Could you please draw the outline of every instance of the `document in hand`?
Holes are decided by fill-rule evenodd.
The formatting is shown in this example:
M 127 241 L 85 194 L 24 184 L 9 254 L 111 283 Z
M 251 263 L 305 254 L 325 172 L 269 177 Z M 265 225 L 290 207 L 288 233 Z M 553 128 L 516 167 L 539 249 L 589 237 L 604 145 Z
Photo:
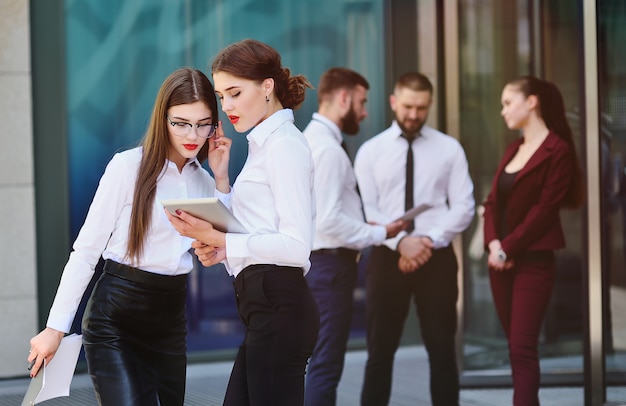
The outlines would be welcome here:
M 431 208 L 432 208 L 432 206 L 428 204 L 421 204 L 417 206 L 412 208 L 407 211 L 400 217 L 394 220 L 395 221 L 401 220 L 404 221 L 409 221 L 411 220 L 421 213 Z
M 59 347 L 52 361 L 47 365 L 44 360 L 44 366 L 33 379 L 32 378 L 21 406 L 31 406 L 46 400 L 62 396 L 69 396 L 70 386 L 75 370 L 79 354 L 82 344 L 82 335 L 72 334 L 63 338 Z

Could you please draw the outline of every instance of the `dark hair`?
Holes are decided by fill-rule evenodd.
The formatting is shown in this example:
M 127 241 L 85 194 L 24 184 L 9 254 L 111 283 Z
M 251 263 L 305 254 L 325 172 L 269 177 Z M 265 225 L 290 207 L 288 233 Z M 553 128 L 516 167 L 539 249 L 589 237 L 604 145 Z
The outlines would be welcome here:
M 341 67 L 333 67 L 326 71 L 321 78 L 318 87 L 318 102 L 321 102 L 325 99 L 330 96 L 336 91 L 340 89 L 354 90 L 359 85 L 368 90 L 370 86 L 367 80 L 360 74 L 350 69 Z
M 235 43 L 222 50 L 215 58 L 212 67 L 212 73 L 225 72 L 237 77 L 260 82 L 269 78 L 274 79 L 274 93 L 284 108 L 297 109 L 304 101 L 306 88 L 313 88 L 304 75 L 291 76 L 290 70 L 281 65 L 281 56 L 275 49 L 264 43 L 251 39 L 247 39 Z
M 566 117 L 564 101 L 561 93 L 554 83 L 531 76 L 523 76 L 509 82 L 508 85 L 514 86 L 527 97 L 532 95 L 537 97 L 538 101 L 538 113 L 548 129 L 553 132 L 567 143 L 570 147 L 570 151 L 574 165 L 574 172 L 568 193 L 563 203 L 563 207 L 568 208 L 576 208 L 584 204 L 586 191 L 584 185 L 582 171 L 578 162 L 572 131 Z
M 205 74 L 198 70 L 191 68 L 180 68 L 169 75 L 162 84 L 155 101 L 148 127 L 141 142 L 143 153 L 136 180 L 132 205 L 127 252 L 127 256 L 132 262 L 142 255 L 145 242 L 145 236 L 151 225 L 152 212 L 156 191 L 157 181 L 163 170 L 167 159 L 170 143 L 166 117 L 168 109 L 173 106 L 201 101 L 210 109 L 213 122 L 217 122 L 218 118 L 217 100 L 213 86 Z M 198 152 L 198 158 L 201 162 L 206 158 L 208 151 L 208 142 Z
M 395 91 L 401 88 L 406 88 L 410 89 L 414 91 L 428 91 L 432 96 L 433 92 L 433 88 L 432 84 L 428 78 L 424 75 L 420 73 L 416 72 L 409 72 L 404 74 L 397 80 L 395 85 L 394 90 Z

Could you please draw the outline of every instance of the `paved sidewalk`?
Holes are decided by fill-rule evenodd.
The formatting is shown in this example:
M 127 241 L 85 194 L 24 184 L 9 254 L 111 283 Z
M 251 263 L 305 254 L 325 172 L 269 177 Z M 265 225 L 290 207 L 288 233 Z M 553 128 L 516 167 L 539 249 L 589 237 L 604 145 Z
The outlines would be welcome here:
M 415 347 L 401 347 L 396 354 L 393 389 L 390 406 L 430 406 L 427 356 L 422 346 Z M 221 405 L 232 362 L 214 362 L 216 363 L 192 364 L 188 366 L 186 401 L 185 406 L 206 406 Z M 363 351 L 352 351 L 347 354 L 344 372 L 338 391 L 338 406 L 355 406 L 359 404 L 359 396 L 363 378 L 363 369 L 367 354 Z M 88 376 L 84 374 L 78 374 L 73 378 L 70 396 L 39 403 L 43 406 L 85 406 L 96 405 L 91 383 Z M 461 406 L 502 406 L 511 405 L 512 389 L 467 389 L 461 391 Z M 583 406 L 583 389 L 576 387 L 565 388 L 541 388 L 540 397 L 542 406 Z M 0 406 L 19 406 L 30 379 L 0 380 Z M 609 387 L 608 392 L 608 399 L 611 405 L 626 405 L 626 387 Z

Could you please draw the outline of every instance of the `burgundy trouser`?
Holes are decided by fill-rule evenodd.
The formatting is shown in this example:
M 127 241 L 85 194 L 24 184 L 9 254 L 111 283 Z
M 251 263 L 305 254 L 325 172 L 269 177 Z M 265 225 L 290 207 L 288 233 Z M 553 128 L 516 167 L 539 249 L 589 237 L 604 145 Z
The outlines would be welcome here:
M 538 352 L 538 340 L 544 318 L 554 284 L 555 263 L 553 258 L 539 261 L 516 261 L 514 268 L 502 272 L 490 271 L 491 288 L 497 313 L 508 340 L 510 361 L 512 370 L 514 392 L 513 406 L 534 406 L 539 405 L 538 393 L 540 384 L 540 370 Z

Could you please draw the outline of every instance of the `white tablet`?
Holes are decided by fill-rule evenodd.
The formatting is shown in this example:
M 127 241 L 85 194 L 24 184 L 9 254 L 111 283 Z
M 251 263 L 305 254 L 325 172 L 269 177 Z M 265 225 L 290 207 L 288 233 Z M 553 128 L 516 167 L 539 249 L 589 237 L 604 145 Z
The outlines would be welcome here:
M 409 221 L 413 219 L 418 215 L 423 212 L 431 208 L 432 208 L 432 206 L 428 204 L 421 204 L 417 206 L 412 208 L 407 211 L 400 217 L 393 221 L 403 220 L 401 221 Z
M 218 198 L 212 197 L 208 198 L 174 199 L 161 200 L 161 204 L 171 213 L 175 215 L 175 210 L 181 210 L 211 223 L 215 229 L 223 232 L 238 233 L 248 233 L 246 229 L 235 217 Z

